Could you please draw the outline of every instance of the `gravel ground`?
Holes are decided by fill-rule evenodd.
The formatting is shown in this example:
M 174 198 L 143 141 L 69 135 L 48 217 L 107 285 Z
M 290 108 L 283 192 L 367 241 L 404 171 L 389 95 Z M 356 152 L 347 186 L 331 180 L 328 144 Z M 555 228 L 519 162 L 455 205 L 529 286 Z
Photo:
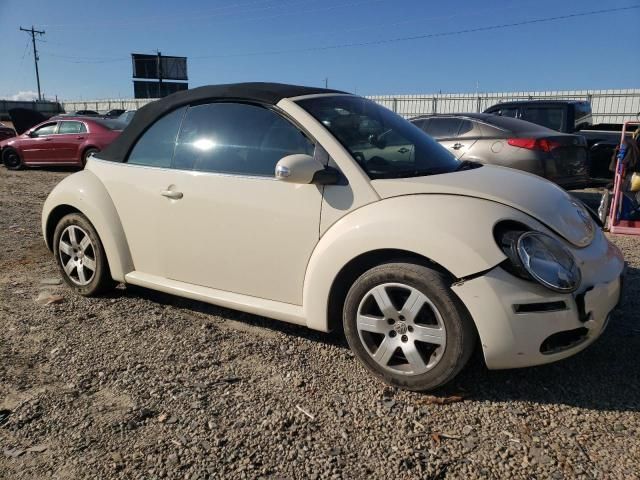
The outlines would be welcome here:
M 632 237 L 616 237 L 630 264 L 625 299 L 606 333 L 595 345 L 573 358 L 549 366 L 509 371 L 487 371 L 477 354 L 454 384 L 432 396 L 388 389 L 365 373 L 338 335 L 327 335 L 258 317 L 136 288 L 118 289 L 106 297 L 90 299 L 77 296 L 60 283 L 54 261 L 40 235 L 40 208 L 46 195 L 68 172 L 37 170 L 10 172 L 0 169 L 0 478 L 346 478 L 640 478 L 640 327 L 638 323 L 640 242 Z M 35 301 L 38 297 L 55 301 L 45 306 Z

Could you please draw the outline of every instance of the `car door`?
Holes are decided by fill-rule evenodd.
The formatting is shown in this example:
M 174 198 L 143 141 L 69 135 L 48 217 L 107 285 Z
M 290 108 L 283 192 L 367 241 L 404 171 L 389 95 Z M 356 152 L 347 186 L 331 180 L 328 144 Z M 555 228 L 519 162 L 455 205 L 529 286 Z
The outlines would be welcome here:
M 427 132 L 436 140 L 458 158 L 464 153 L 466 144 L 457 138 L 458 133 L 462 124 L 462 119 L 458 117 L 446 116 L 440 117 L 431 117 L 427 127 Z
M 81 145 L 85 140 L 87 135 L 87 129 L 84 123 L 80 121 L 59 121 L 58 131 L 55 140 L 58 159 L 63 162 L 76 163 L 79 159 L 79 149 Z
M 53 142 L 57 126 L 57 122 L 50 122 L 42 125 L 33 130 L 24 138 L 20 140 L 20 149 L 23 157 L 23 161 L 27 163 L 44 163 L 56 161 L 56 153 L 53 147 Z
M 306 266 L 319 237 L 322 187 L 312 184 L 304 185 L 281 182 L 274 178 L 275 164 L 284 156 L 297 153 L 314 154 L 314 144 L 303 132 L 274 110 L 258 105 L 242 103 L 221 102 L 191 106 L 186 112 L 177 141 L 173 163 L 174 178 L 163 187 L 173 194 L 165 199 L 167 227 L 161 239 L 166 263 L 166 275 L 169 279 L 280 302 L 301 305 L 303 284 Z
M 483 132 L 479 123 L 465 117 L 461 122 L 457 135 L 457 143 L 455 151 L 457 158 L 462 159 L 474 160 L 476 152 L 479 148 L 483 140 Z
M 158 120 L 144 132 L 132 148 L 124 162 L 99 161 L 93 162 L 92 168 L 104 184 L 117 210 L 128 244 L 136 271 L 164 278 L 166 272 L 165 249 L 165 236 L 173 227 L 168 220 L 171 204 L 164 195 L 168 185 L 175 181 L 175 173 L 171 168 L 176 138 L 186 107 L 170 112 Z

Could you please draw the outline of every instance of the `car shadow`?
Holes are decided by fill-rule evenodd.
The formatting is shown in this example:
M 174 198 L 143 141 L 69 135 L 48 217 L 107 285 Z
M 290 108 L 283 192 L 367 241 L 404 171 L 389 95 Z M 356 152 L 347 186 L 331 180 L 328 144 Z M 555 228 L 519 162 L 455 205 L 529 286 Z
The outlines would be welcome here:
M 29 166 L 26 170 L 35 170 L 47 172 L 58 173 L 74 173 L 83 170 L 83 167 L 75 166 L 62 166 L 48 165 L 46 166 Z
M 152 301 L 159 304 L 168 305 L 180 309 L 211 316 L 212 322 L 219 318 L 222 322 L 229 320 L 242 322 L 251 327 L 262 328 L 328 345 L 340 346 L 348 350 L 349 346 L 339 330 L 327 333 L 313 330 L 306 327 L 272 319 L 266 317 L 214 305 L 199 301 L 172 295 L 138 286 L 127 285 L 126 290 L 116 290 L 107 296 L 116 298 L 121 295 L 132 296 Z
M 620 411 L 640 411 L 640 312 L 640 269 L 629 267 L 625 280 L 624 294 L 620 305 L 613 313 L 608 328 L 594 344 L 573 357 L 547 365 L 511 370 L 487 370 L 478 347 L 468 365 L 452 383 L 429 395 L 444 397 L 461 394 L 474 401 L 511 402 L 515 400 L 540 404 L 559 404 L 595 410 Z M 318 332 L 299 326 L 171 295 L 135 286 L 129 286 L 124 290 L 115 291 L 111 296 L 116 297 L 123 295 L 139 297 L 164 305 L 212 316 L 212 320 L 219 316 L 223 321 L 231 320 L 319 343 L 349 349 L 347 343 L 340 330 L 329 333 Z

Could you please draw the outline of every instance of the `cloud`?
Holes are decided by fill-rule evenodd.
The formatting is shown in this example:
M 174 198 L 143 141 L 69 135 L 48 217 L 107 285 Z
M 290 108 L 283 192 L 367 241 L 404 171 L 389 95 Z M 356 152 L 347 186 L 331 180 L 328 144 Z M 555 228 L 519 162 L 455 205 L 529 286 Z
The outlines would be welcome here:
M 37 100 L 38 97 L 37 92 L 31 91 L 20 91 L 16 94 L 7 96 L 6 99 L 10 100 L 19 101 L 30 101 Z

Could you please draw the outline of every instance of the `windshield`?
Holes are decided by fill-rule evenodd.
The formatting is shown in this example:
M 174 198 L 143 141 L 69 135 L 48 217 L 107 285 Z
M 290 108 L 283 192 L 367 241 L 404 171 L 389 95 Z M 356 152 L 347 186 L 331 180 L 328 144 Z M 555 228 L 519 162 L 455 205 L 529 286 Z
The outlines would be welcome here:
M 457 170 L 461 164 L 455 157 L 420 129 L 391 111 L 365 98 L 345 95 L 304 99 L 297 102 L 328 129 L 342 144 L 365 171 L 371 179 L 403 178 L 445 173 Z
M 117 120 L 123 123 L 128 124 L 132 119 L 135 113 L 135 111 L 126 111 L 119 116 L 118 115 Z
M 110 130 L 123 130 L 126 126 L 126 124 L 122 122 L 117 119 L 92 119 L 93 121 Z

